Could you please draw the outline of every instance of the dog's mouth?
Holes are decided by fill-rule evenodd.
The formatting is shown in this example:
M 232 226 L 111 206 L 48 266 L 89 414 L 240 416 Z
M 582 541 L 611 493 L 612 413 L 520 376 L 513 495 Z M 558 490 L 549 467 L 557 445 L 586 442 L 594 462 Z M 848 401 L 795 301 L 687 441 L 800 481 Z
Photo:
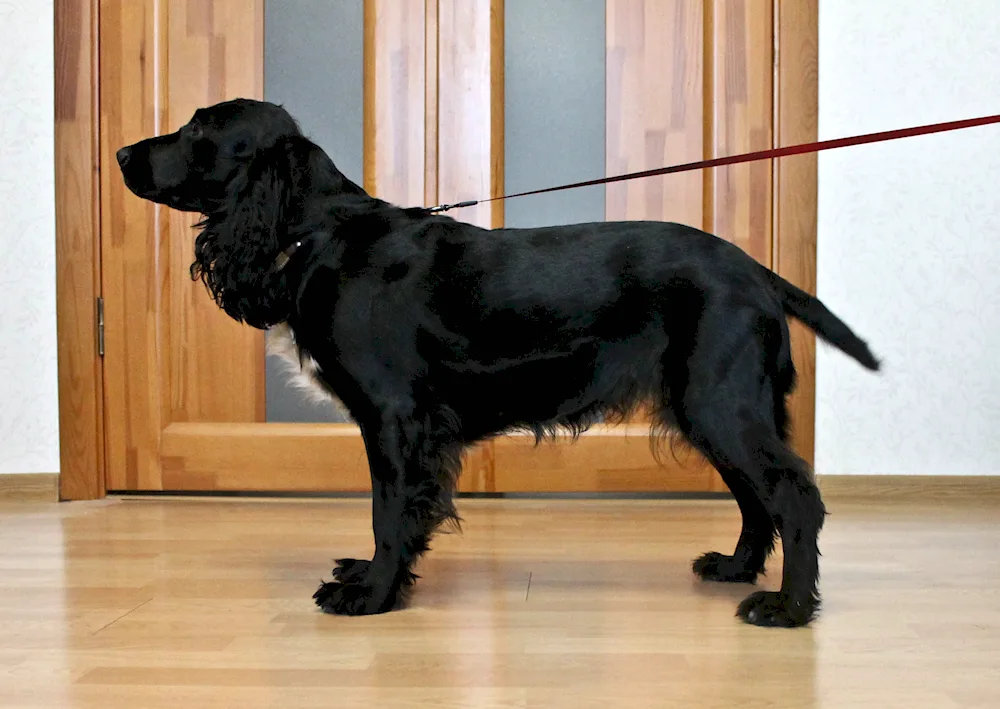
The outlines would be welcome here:
M 160 203 L 170 206 L 175 206 L 179 204 L 181 199 L 177 194 L 165 194 L 160 190 L 154 187 L 143 185 L 130 184 L 126 179 L 126 185 L 133 194 L 142 199 Z
M 124 183 L 129 190 L 138 197 L 145 199 L 155 199 L 157 191 L 151 184 L 150 178 L 141 179 L 136 175 L 134 170 L 122 168 L 121 170 Z
M 123 174 L 126 187 L 135 195 L 140 198 L 181 210 L 188 210 L 189 206 L 183 196 L 174 190 L 165 190 L 152 185 L 146 180 L 136 180 L 133 175 Z
M 121 172 L 123 180 L 127 189 L 139 198 L 175 207 L 181 205 L 182 197 L 174 190 L 164 189 L 156 185 L 148 165 L 144 164 L 136 164 L 133 159 L 126 165 L 121 165 Z
M 165 194 L 157 190 L 153 190 L 145 198 L 181 211 L 199 211 L 197 207 L 192 204 L 182 196 L 176 193 L 169 193 Z

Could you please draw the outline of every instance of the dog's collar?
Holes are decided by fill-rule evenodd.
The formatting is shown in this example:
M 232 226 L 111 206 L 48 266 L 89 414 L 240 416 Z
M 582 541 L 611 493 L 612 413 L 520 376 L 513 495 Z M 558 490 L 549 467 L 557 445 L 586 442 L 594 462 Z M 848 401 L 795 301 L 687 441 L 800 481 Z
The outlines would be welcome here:
M 273 267 L 274 272 L 281 272 L 287 265 L 296 251 L 301 247 L 302 243 L 301 241 L 296 241 L 277 255 L 274 262 Z

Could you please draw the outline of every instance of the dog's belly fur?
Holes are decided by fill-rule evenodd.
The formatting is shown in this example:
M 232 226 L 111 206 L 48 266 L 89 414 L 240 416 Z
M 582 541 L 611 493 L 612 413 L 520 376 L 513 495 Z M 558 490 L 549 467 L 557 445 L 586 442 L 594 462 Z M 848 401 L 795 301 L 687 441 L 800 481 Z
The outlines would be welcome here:
M 621 340 L 611 341 L 594 337 L 580 341 L 565 351 L 536 356 L 524 355 L 513 361 L 465 361 L 451 365 L 443 363 L 434 378 L 451 383 L 449 405 L 458 412 L 463 425 L 463 433 L 473 439 L 525 426 L 553 431 L 558 427 L 578 428 L 606 417 L 624 413 L 652 397 L 658 399 L 664 396 L 664 365 L 668 359 L 669 338 L 661 322 L 651 322 L 643 330 Z

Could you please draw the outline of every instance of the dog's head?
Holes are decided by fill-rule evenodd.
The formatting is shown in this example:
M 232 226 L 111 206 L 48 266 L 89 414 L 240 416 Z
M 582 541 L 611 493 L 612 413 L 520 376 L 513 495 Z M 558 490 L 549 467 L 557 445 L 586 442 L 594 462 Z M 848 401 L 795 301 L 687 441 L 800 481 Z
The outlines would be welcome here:
M 126 186 L 139 197 L 183 211 L 202 213 L 206 218 L 199 223 L 190 275 L 203 281 L 219 306 L 235 319 L 257 327 L 267 327 L 287 318 L 292 305 L 285 273 L 276 264 L 276 258 L 298 238 L 291 233 L 304 206 L 315 192 L 364 194 L 362 190 L 344 177 L 320 148 L 303 136 L 294 120 L 280 105 L 245 99 L 236 99 L 197 110 L 188 123 L 172 134 L 142 140 L 118 151 L 117 157 Z
M 208 214 L 224 205 L 235 183 L 245 176 L 253 160 L 262 152 L 271 149 L 283 140 L 301 135 L 297 124 L 284 109 L 274 104 L 246 99 L 236 99 L 197 110 L 189 122 L 173 133 L 144 140 L 118 150 L 116 156 L 126 185 L 136 196 L 180 210 Z

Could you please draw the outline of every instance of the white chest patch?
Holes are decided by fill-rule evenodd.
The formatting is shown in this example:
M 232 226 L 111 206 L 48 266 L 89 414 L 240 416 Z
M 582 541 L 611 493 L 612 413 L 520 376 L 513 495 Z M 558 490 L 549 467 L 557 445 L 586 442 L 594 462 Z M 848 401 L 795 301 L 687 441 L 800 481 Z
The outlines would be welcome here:
M 310 355 L 302 356 L 296 343 L 294 333 L 286 323 L 282 323 L 269 329 L 266 334 L 266 354 L 275 356 L 284 364 L 289 376 L 288 383 L 304 394 L 307 399 L 316 402 L 331 402 L 344 417 L 349 419 L 350 415 L 342 403 L 328 388 L 319 377 L 320 367 Z

